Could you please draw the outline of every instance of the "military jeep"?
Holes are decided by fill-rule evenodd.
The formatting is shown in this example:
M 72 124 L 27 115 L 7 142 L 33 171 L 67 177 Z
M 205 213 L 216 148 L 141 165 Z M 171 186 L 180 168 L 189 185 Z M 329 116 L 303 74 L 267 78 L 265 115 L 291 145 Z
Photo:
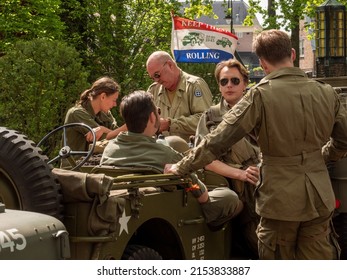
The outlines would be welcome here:
M 0 201 L 6 205 L 6 209 L 17 209 L 45 214 L 63 223 L 60 229 L 68 232 L 70 254 L 65 253 L 58 258 L 75 259 L 222 259 L 232 258 L 231 241 L 231 229 L 229 225 L 215 231 L 211 230 L 205 222 L 200 206 L 191 193 L 185 190 L 192 182 L 190 177 L 184 178 L 173 175 L 164 175 L 150 168 L 131 167 L 126 168 L 88 164 L 77 164 L 69 169 L 56 168 L 48 157 L 42 154 L 42 150 L 24 135 L 16 131 L 0 127 Z M 228 181 L 211 173 L 199 174 L 209 187 L 228 186 Z M 15 259 L 17 254 L 5 254 L 3 239 L 0 238 L 0 259 Z M 48 221 L 37 214 L 36 225 L 27 225 L 35 229 L 40 223 L 44 224 Z M 20 259 L 40 258 L 40 255 L 32 256 L 28 253 L 16 257 Z M 59 152 L 58 158 L 66 156 L 66 145 Z M 6 223 L 2 214 L 0 214 L 0 224 Z M 57 238 L 57 243 L 62 244 L 61 240 Z M 58 257 L 51 254 L 52 259 Z M 31 246 L 26 250 L 33 250 Z M 71 151 L 74 156 L 76 151 Z

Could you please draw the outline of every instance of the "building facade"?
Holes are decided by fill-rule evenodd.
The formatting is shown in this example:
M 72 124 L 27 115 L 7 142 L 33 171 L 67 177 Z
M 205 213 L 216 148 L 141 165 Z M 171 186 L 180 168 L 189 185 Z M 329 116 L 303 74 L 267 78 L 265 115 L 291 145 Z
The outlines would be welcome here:
M 306 27 L 305 26 L 305 22 L 308 22 L 309 19 L 301 20 L 300 21 L 300 32 L 299 39 L 300 45 L 299 54 L 297 54 L 297 59 L 299 59 L 299 67 L 309 75 L 314 75 L 315 71 L 315 42 L 314 40 L 310 40 L 309 38 L 312 32 L 308 31 Z

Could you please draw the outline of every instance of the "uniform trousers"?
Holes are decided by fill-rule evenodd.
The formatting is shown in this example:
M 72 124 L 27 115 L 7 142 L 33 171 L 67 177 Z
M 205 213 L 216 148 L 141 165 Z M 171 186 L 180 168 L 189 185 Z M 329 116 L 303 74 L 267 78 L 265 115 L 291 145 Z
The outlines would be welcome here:
M 300 260 L 328 260 L 339 259 L 340 253 L 340 248 L 337 241 L 337 235 L 332 224 L 332 214 L 324 216 L 321 216 L 312 220 L 302 222 L 292 221 L 285 221 L 263 218 L 262 216 L 257 229 L 258 243 L 258 251 L 260 259 L 275 260 L 293 259 Z
M 201 204 L 202 210 L 204 214 L 207 223 L 210 224 L 217 225 L 222 224 L 231 219 L 237 211 L 240 201 L 236 193 L 228 188 L 224 187 L 218 187 L 208 192 L 209 194 L 209 201 L 205 203 Z

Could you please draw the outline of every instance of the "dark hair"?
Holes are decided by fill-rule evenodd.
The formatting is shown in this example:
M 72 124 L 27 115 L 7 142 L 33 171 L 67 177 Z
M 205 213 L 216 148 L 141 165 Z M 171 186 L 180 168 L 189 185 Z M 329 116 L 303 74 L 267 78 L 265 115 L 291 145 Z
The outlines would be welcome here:
M 108 96 L 116 93 L 120 91 L 120 87 L 118 83 L 111 78 L 109 77 L 102 77 L 98 79 L 93 83 L 92 87 L 86 90 L 80 95 L 80 99 L 77 104 L 82 104 L 82 107 L 88 100 L 93 99 L 102 93 L 104 93 Z
M 234 59 L 230 59 L 228 60 L 219 62 L 216 66 L 214 74 L 218 84 L 219 84 L 221 70 L 225 67 L 232 68 L 237 68 L 238 70 L 241 74 L 245 83 L 248 84 L 249 80 L 248 72 L 247 70 L 238 60 Z
M 139 90 L 133 92 L 128 95 L 124 96 L 121 102 L 120 107 L 120 113 L 124 120 L 126 124 L 128 131 L 136 133 L 141 133 L 145 130 L 149 117 L 152 112 L 156 112 L 157 109 L 153 101 L 153 95 L 145 91 Z
M 283 31 L 279 30 L 272 29 L 270 30 L 266 30 L 261 32 L 256 38 L 253 43 L 253 49 L 258 57 L 262 58 L 270 63 L 276 65 L 274 64 L 280 63 L 284 60 L 291 57 L 292 50 L 292 46 L 290 38 L 288 34 Z

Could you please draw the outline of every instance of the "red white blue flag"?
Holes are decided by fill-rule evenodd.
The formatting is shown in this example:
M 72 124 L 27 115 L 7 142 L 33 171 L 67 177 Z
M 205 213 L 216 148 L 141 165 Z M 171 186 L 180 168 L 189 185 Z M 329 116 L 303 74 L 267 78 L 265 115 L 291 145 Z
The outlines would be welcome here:
M 176 16 L 172 16 L 173 25 L 172 26 L 172 31 L 171 50 L 177 62 L 215 63 L 233 58 L 237 44 L 238 39 L 236 35 L 226 30 L 204 23 Z

